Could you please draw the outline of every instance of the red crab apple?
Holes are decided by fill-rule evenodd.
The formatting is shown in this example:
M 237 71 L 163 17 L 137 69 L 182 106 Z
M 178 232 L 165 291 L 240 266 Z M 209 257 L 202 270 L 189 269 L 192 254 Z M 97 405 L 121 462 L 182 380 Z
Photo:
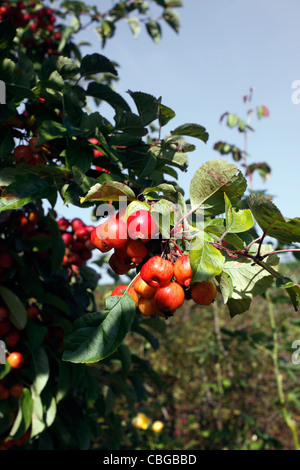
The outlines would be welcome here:
M 185 293 L 181 285 L 176 282 L 171 282 L 166 285 L 158 289 L 155 295 L 155 300 L 159 309 L 164 313 L 171 314 L 183 304 L 185 299 Z
M 185 286 L 189 286 L 192 280 L 192 271 L 189 260 L 189 255 L 183 255 L 177 259 L 174 265 L 174 275 L 178 283 Z
M 154 238 L 158 235 L 158 228 L 156 224 L 149 211 L 145 210 L 138 210 L 130 215 L 127 220 L 128 235 L 132 239 L 140 239 L 146 242 Z
M 143 265 L 141 269 L 140 274 L 143 280 L 152 287 L 161 287 L 167 284 L 171 281 L 174 271 L 173 264 L 168 260 L 164 259 L 159 256 L 153 256 Z

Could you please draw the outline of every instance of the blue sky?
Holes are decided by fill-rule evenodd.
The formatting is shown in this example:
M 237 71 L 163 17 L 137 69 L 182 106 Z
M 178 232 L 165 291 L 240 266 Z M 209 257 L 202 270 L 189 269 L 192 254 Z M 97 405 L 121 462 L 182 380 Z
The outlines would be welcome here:
M 292 104 L 292 83 L 300 78 L 300 43 L 299 22 L 300 6 L 298 0 L 226 0 L 213 0 L 206 2 L 199 0 L 184 0 L 184 7 L 176 9 L 180 16 L 181 28 L 178 35 L 162 21 L 163 31 L 161 43 L 155 44 L 147 34 L 144 25 L 138 39 L 133 36 L 125 20 L 118 23 L 116 35 L 102 48 L 96 32 L 91 28 L 79 35 L 78 39 L 91 41 L 92 47 L 83 49 L 84 53 L 98 52 L 119 63 L 120 82 L 115 85 L 115 90 L 131 102 L 127 90 L 147 92 L 157 97 L 161 96 L 163 103 L 175 110 L 176 116 L 164 129 L 165 135 L 178 125 L 193 122 L 205 126 L 209 134 L 207 145 L 195 139 L 187 139 L 197 146 L 197 150 L 189 154 L 189 168 L 187 173 L 180 173 L 179 182 L 188 195 L 191 178 L 200 165 L 208 160 L 220 157 L 213 149 L 213 144 L 221 139 L 243 148 L 243 136 L 236 130 L 228 128 L 219 122 L 220 116 L 226 111 L 238 114 L 240 118 L 245 119 L 247 109 L 242 99 L 251 86 L 254 90 L 253 105 L 266 105 L 270 111 L 270 116 L 261 120 L 253 119 L 254 133 L 249 134 L 249 164 L 256 162 L 267 162 L 272 168 L 272 176 L 265 184 L 258 175 L 254 179 L 254 188 L 266 190 L 274 196 L 274 201 L 285 217 L 300 217 L 298 192 L 300 171 L 299 144 L 300 104 Z M 63 212 L 80 214 L 88 223 L 90 211 L 66 207 Z M 104 0 L 96 3 L 100 11 L 105 11 L 115 2 Z M 113 121 L 113 111 L 105 105 L 99 108 L 100 112 Z M 233 162 L 229 155 L 226 160 Z
M 264 184 L 258 175 L 254 180 L 254 189 L 267 189 L 285 217 L 300 216 L 298 208 L 299 140 L 300 106 L 292 103 L 292 82 L 300 78 L 300 38 L 298 22 L 300 6 L 296 0 L 263 0 L 215 0 L 208 2 L 197 0 L 185 0 L 183 8 L 177 8 L 181 21 L 181 30 L 177 35 L 167 24 L 163 24 L 163 33 L 161 42 L 155 45 L 145 31 L 144 24 L 138 38 L 134 38 L 125 20 L 118 23 L 116 36 L 102 49 L 96 33 L 92 28 L 80 34 L 78 38 L 90 41 L 93 46 L 83 49 L 85 53 L 98 52 L 119 63 L 119 80 L 114 89 L 131 102 L 126 90 L 143 91 L 162 98 L 163 103 L 172 108 L 177 115 L 164 129 L 165 134 L 180 124 L 194 122 L 205 126 L 209 134 L 207 145 L 195 139 L 188 139 L 197 146 L 197 150 L 189 154 L 189 168 L 187 173 L 180 174 L 179 182 L 188 195 L 190 181 L 194 173 L 203 162 L 220 156 L 213 148 L 215 142 L 222 140 L 243 147 L 243 135 L 219 122 L 220 116 L 226 111 L 237 113 L 240 118 L 246 118 L 246 107 L 241 97 L 248 92 L 250 87 L 254 88 L 253 105 L 267 105 L 271 116 L 258 121 L 255 117 L 252 122 L 255 132 L 249 134 L 249 163 L 265 161 L 272 167 L 272 177 Z M 113 121 L 113 110 L 103 105 L 98 110 Z M 100 11 L 106 11 L 114 2 L 103 0 L 97 3 Z M 233 162 L 229 155 L 226 160 Z

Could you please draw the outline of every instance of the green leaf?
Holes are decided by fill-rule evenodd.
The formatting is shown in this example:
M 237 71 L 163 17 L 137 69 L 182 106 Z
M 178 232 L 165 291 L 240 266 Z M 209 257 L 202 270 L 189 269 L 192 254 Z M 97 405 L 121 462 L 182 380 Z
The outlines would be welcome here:
M 178 33 L 180 29 L 180 18 L 177 12 L 169 8 L 167 8 L 164 10 L 163 17 L 168 24 L 170 25 L 173 30 Z
M 33 408 L 33 402 L 30 390 L 28 388 L 24 388 L 23 393 L 19 400 L 19 407 L 18 412 L 11 430 L 9 434 L 9 439 L 19 439 L 26 432 L 29 427 L 31 423 Z
M 191 250 L 189 254 L 189 259 L 193 274 L 192 278 L 192 282 L 200 282 L 205 281 L 214 277 L 222 273 L 225 261 L 224 257 L 218 249 L 208 243 L 208 241 L 212 241 L 208 234 L 204 233 L 202 237 L 197 236 L 193 241 L 191 246 Z
M 87 55 L 82 59 L 80 68 L 80 72 L 82 76 L 100 73 L 110 73 L 117 76 L 118 73 L 112 62 L 106 57 L 102 55 L 97 53 L 92 53 L 94 54 Z
M 131 112 L 122 111 L 118 111 L 114 117 L 117 129 L 127 133 L 134 136 L 140 137 L 145 136 L 148 132 L 147 128 L 144 125 L 141 117 Z
M 109 297 L 106 300 L 106 310 L 102 312 L 85 315 L 75 321 L 72 331 L 65 336 L 64 347 L 63 360 L 78 363 L 90 363 L 99 361 L 113 353 L 121 343 L 130 329 L 135 313 L 135 304 L 132 298 L 126 293 L 121 296 Z
M 224 304 L 226 304 L 231 297 L 232 297 L 233 291 L 233 285 L 231 277 L 225 272 L 222 272 L 220 276 L 219 275 L 217 280 L 218 280 L 221 293 L 223 297 Z
M 159 108 L 159 122 L 160 126 L 165 126 L 169 121 L 175 117 L 175 112 L 170 108 L 166 106 L 161 104 Z
M 61 124 L 55 121 L 49 121 L 45 120 L 47 121 L 42 121 L 38 129 L 38 135 L 36 144 L 38 145 L 43 143 L 57 138 L 61 138 L 67 135 L 67 129 Z
M 74 61 L 67 57 L 61 56 L 59 56 L 56 62 L 56 66 L 58 71 L 63 78 L 65 79 L 72 78 L 79 73 L 79 69 L 75 63 L 74 62 Z
M 125 197 L 131 201 L 136 199 L 135 194 L 126 184 L 115 181 L 105 181 L 101 184 L 97 183 L 93 186 L 90 189 L 86 196 L 80 199 L 81 203 L 88 201 L 119 201 L 119 197 Z
M 276 287 L 279 288 L 285 289 L 290 298 L 291 301 L 295 309 L 295 311 L 298 311 L 298 308 L 300 304 L 300 285 L 296 283 L 289 278 L 283 277 L 276 279 Z
M 247 231 L 251 229 L 254 224 L 254 220 L 251 212 L 249 209 L 237 210 L 233 209 L 230 201 L 226 193 L 224 193 L 225 203 L 226 225 L 226 230 L 231 233 L 239 233 Z
M 27 315 L 25 306 L 16 294 L 6 287 L 0 285 L 0 294 L 9 310 L 9 319 L 15 327 L 21 330 L 25 327 L 27 320 Z
M 247 187 L 246 180 L 236 165 L 229 163 L 222 159 L 215 159 L 204 163 L 196 172 L 191 180 L 190 189 L 190 199 L 193 208 L 200 205 L 206 216 L 213 216 L 224 213 L 225 209 L 224 194 L 225 192 L 233 205 L 238 204 Z
M 130 17 L 126 19 L 129 25 L 131 30 L 135 37 L 137 37 L 140 33 L 141 29 L 139 21 L 140 20 L 136 17 Z
M 256 221 L 261 228 L 267 235 L 276 239 L 284 244 L 289 244 L 295 242 L 300 242 L 300 219 L 299 217 L 291 219 L 284 217 L 275 205 L 268 197 L 261 194 L 251 194 L 248 199 L 248 204 L 253 214 Z
M 66 149 L 66 154 L 65 152 L 66 160 L 66 164 L 69 170 L 74 166 L 78 168 L 85 174 L 90 168 L 94 159 L 94 155 L 93 150 L 90 145 L 88 141 L 84 141 L 77 139 L 70 142 Z
M 154 20 L 152 20 L 146 23 L 146 28 L 148 33 L 155 43 L 158 43 L 161 39 L 161 28 L 158 22 Z
M 185 171 L 188 165 L 188 159 L 186 154 L 182 152 L 178 152 L 167 147 L 155 146 L 154 146 L 149 149 L 148 153 L 153 155 L 160 161 L 166 164 L 179 168 L 183 171 Z
M 171 132 L 172 135 L 184 135 L 200 139 L 201 140 L 206 143 L 208 139 L 209 136 L 206 130 L 203 126 L 197 124 L 189 123 L 190 124 L 185 124 L 178 127 L 172 131 Z
M 130 108 L 126 102 L 122 97 L 122 96 L 113 91 L 109 86 L 101 84 L 95 82 L 91 82 L 88 86 L 86 93 L 89 96 L 105 101 L 109 104 L 115 109 L 119 109 L 130 112 Z
M 236 126 L 239 120 L 238 121 L 238 116 L 235 114 L 233 114 L 229 113 L 227 117 L 227 126 L 232 128 L 232 127 Z
M 146 126 L 158 118 L 158 116 L 160 105 L 160 100 L 149 94 L 141 92 L 133 92 L 128 90 L 129 95 L 131 96 L 135 103 L 143 126 Z
M 274 278 L 270 273 L 261 266 L 253 263 L 251 259 L 237 258 L 239 259 L 231 258 L 226 255 L 225 256 L 226 261 L 223 270 L 232 280 L 233 288 L 232 298 L 227 303 L 231 316 L 244 312 L 249 308 L 253 298 L 266 292 L 273 282 Z M 265 265 L 272 270 L 278 264 L 279 260 L 277 256 L 273 257 L 269 256 Z M 261 245 L 261 252 L 262 255 L 272 251 L 272 245 Z M 257 251 L 259 245 L 253 244 L 250 251 L 254 255 Z
M 40 395 L 49 380 L 50 374 L 49 362 L 48 357 L 46 351 L 44 347 L 39 347 L 34 353 L 33 367 L 34 371 L 34 379 L 32 383 L 32 389 L 34 394 Z

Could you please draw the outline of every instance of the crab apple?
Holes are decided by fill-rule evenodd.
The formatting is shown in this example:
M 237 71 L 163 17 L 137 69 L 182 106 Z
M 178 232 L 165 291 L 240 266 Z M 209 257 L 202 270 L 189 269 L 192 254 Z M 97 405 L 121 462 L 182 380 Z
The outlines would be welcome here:
M 5 319 L 0 322 L 0 336 L 2 336 L 8 333 L 10 329 L 11 325 L 10 321 L 6 319 Z
M 76 218 L 71 221 L 72 230 L 73 229 L 75 231 L 82 227 L 85 227 L 86 224 L 80 219 L 78 218 Z
M 60 218 L 57 222 L 58 225 L 60 230 L 62 231 L 66 231 L 69 228 L 70 224 L 70 223 L 66 218 L 62 217 L 63 218 Z
M 216 286 L 213 281 L 209 280 L 205 281 L 199 282 L 197 282 L 191 285 L 191 297 L 197 304 L 206 306 L 211 304 L 214 299 L 215 299 L 217 294 L 217 290 Z
M 9 387 L 9 394 L 15 398 L 16 398 L 20 397 L 23 393 L 23 387 L 22 383 L 18 382 L 16 383 L 15 383 Z
M 8 318 L 9 314 L 9 312 L 7 308 L 2 306 L 0 306 L 0 321 L 1 321 Z
M 65 246 L 69 246 L 73 244 L 74 240 L 73 234 L 69 232 L 66 232 L 62 234 L 62 238 L 64 242 Z
M 140 274 L 143 280 L 152 287 L 161 287 L 169 283 L 173 277 L 174 269 L 173 264 L 168 260 L 164 259 L 159 256 L 153 256 L 143 265 L 141 269 Z
M 109 219 L 102 224 L 100 226 L 99 230 L 101 238 L 105 239 L 113 248 L 118 249 L 124 247 L 127 241 L 127 225 L 123 220 L 116 217 L 111 217 L 113 218 Z
M 16 330 L 14 330 L 10 332 L 6 335 L 6 344 L 7 346 L 12 348 L 12 347 L 16 346 L 16 345 L 20 340 L 20 335 L 18 331 Z
M 40 215 L 38 210 L 33 210 L 29 212 L 28 217 L 28 221 L 35 224 L 40 220 Z
M 32 305 L 28 307 L 26 313 L 27 313 L 27 317 L 31 319 L 37 318 L 39 315 L 39 310 L 36 306 Z
M 79 227 L 75 232 L 75 236 L 78 240 L 85 241 L 90 237 L 90 234 L 86 227 Z
M 146 298 L 150 298 L 154 296 L 157 290 L 157 288 L 156 287 L 152 287 L 145 282 L 142 278 L 140 274 L 136 277 L 136 278 L 133 284 L 133 286 L 135 290 L 141 297 Z
M 8 356 L 6 360 L 10 364 L 11 368 L 17 369 L 21 368 L 24 362 L 24 358 L 22 354 L 19 352 L 11 352 Z
M 111 268 L 116 274 L 120 275 L 122 274 L 126 274 L 133 266 L 127 263 L 114 252 L 111 256 L 109 260 L 109 264 Z
M 143 242 L 139 239 L 135 240 L 129 238 L 124 247 L 124 251 L 126 255 L 126 257 L 133 258 L 138 258 L 142 260 L 148 254 L 148 250 Z
M 187 287 L 191 284 L 192 278 L 192 271 L 191 266 L 189 260 L 189 255 L 184 255 L 180 257 L 179 257 L 174 264 L 174 275 L 178 283 Z
M 2 384 L 0 382 L 0 400 L 4 400 L 8 399 L 9 395 L 10 395 L 9 390 L 9 389 Z
M 158 289 L 155 295 L 155 300 L 159 308 L 163 313 L 167 313 L 171 314 L 183 304 L 185 299 L 185 293 L 181 285 L 175 281 L 168 284 Z
M 95 227 L 91 234 L 90 238 L 91 242 L 95 248 L 99 249 L 102 253 L 105 253 L 111 250 L 112 249 L 112 245 L 109 244 L 107 240 L 101 238 L 99 231 L 99 226 L 97 227 Z
M 84 244 L 86 249 L 90 250 L 91 251 L 95 249 L 95 247 L 90 239 L 89 239 L 87 240 L 86 240 Z
M 127 285 L 125 284 L 121 284 L 115 288 L 111 294 L 111 296 L 122 296 L 125 291 L 127 287 Z M 138 294 L 137 293 L 133 287 L 129 287 L 128 291 L 127 292 L 132 299 L 134 300 L 135 304 L 136 308 L 137 307 L 139 300 Z
M 158 233 L 158 228 L 156 224 L 149 211 L 145 210 L 138 210 L 130 215 L 127 220 L 128 234 L 131 239 L 141 239 L 146 242 L 156 237 Z
M 152 316 L 160 313 L 160 310 L 154 297 L 153 296 L 149 298 L 141 297 L 139 300 L 138 307 L 140 311 L 143 316 Z
M 27 162 L 31 159 L 32 155 L 32 153 L 28 145 L 20 145 L 15 148 L 13 153 L 14 155 L 14 157 L 17 163 L 26 162 Z

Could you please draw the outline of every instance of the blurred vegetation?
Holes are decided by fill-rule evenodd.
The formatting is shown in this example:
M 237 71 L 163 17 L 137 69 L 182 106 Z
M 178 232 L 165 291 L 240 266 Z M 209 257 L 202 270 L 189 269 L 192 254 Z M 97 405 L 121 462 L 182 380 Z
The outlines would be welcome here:
M 114 397 L 114 411 L 118 416 L 118 422 L 125 431 L 121 438 L 121 449 L 136 449 L 200 450 L 217 449 L 295 449 L 295 438 L 286 421 L 290 420 L 296 433 L 300 423 L 300 366 L 292 363 L 292 342 L 300 338 L 300 318 L 291 305 L 286 294 L 275 289 L 270 291 L 271 303 L 264 297 L 256 298 L 249 313 L 230 318 L 226 307 L 221 302 L 220 297 L 210 308 L 202 308 L 188 301 L 173 317 L 167 320 L 166 332 L 156 336 L 159 341 L 159 347 L 152 341 L 147 341 L 135 333 L 130 333 L 126 339 L 132 353 L 136 355 L 153 369 L 153 373 L 139 381 L 139 375 L 136 376 L 135 396 L 131 406 L 123 393 Z M 153 422 L 158 419 L 164 423 L 164 428 L 159 432 L 154 433 L 150 426 L 146 429 L 137 429 L 131 425 L 132 417 L 142 412 Z M 299 262 L 284 264 L 284 275 L 299 281 Z M 113 286 L 98 286 L 97 301 L 100 309 L 104 297 Z M 275 320 L 275 328 L 271 321 L 270 308 Z M 282 384 L 282 397 L 278 388 Z M 279 371 L 276 376 L 276 363 Z

